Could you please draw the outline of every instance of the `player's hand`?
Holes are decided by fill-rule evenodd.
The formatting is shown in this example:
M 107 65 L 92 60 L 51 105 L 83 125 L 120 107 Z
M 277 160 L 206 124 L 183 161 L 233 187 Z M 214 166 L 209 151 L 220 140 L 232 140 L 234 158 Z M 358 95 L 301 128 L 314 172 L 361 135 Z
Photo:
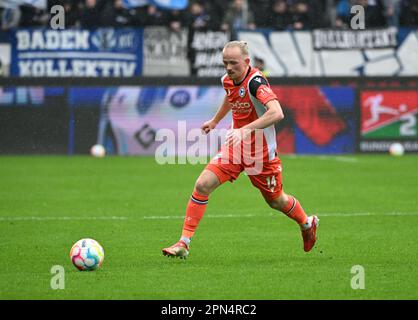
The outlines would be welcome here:
M 231 129 L 227 132 L 226 137 L 225 144 L 227 145 L 236 146 L 241 143 L 241 141 L 245 140 L 248 136 L 250 134 L 251 130 L 247 129 L 239 128 L 241 129 Z
M 207 134 L 213 129 L 216 127 L 217 123 L 212 119 L 210 120 L 205 122 L 201 127 L 202 133 Z

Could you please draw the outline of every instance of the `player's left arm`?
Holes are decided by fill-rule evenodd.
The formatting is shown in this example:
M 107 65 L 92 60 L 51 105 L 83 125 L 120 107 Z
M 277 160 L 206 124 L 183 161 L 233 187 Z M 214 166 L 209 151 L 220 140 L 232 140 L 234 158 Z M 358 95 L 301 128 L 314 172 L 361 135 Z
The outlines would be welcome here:
M 268 101 L 265 105 L 266 110 L 267 110 L 261 117 L 246 125 L 241 128 L 243 129 L 263 129 L 272 125 L 277 122 L 282 120 L 284 117 L 283 111 L 279 102 L 277 99 L 275 99 Z
M 264 77 L 260 76 L 256 76 L 250 81 L 249 86 L 250 94 L 257 99 L 260 103 L 264 105 L 266 112 L 260 117 L 254 121 L 244 126 L 243 129 L 263 129 L 270 126 L 284 118 L 283 111 L 277 97 L 271 89 L 267 81 Z
M 231 144 L 235 145 L 246 138 L 253 130 L 266 128 L 283 119 L 284 117 L 283 111 L 277 97 L 271 89 L 266 79 L 260 76 L 257 76 L 252 79 L 249 84 L 250 94 L 263 104 L 266 110 L 266 112 L 259 118 L 237 130 L 231 130 L 227 135 L 226 140 L 226 144 Z

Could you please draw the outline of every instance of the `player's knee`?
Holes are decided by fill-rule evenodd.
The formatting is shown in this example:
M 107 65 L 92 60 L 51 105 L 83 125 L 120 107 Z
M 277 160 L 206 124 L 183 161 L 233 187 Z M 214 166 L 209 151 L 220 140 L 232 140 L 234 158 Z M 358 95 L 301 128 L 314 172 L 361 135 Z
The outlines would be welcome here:
M 211 181 L 209 181 L 205 179 L 198 179 L 196 182 L 195 186 L 195 190 L 200 194 L 205 195 L 209 195 L 212 191 L 213 188 L 210 182 Z
M 272 208 L 278 210 L 280 210 L 281 206 L 280 207 L 280 203 L 277 198 L 272 200 L 267 200 L 268 205 Z
M 281 196 L 272 200 L 267 200 L 267 202 L 271 208 L 281 211 L 286 207 L 288 200 L 286 195 L 282 194 Z

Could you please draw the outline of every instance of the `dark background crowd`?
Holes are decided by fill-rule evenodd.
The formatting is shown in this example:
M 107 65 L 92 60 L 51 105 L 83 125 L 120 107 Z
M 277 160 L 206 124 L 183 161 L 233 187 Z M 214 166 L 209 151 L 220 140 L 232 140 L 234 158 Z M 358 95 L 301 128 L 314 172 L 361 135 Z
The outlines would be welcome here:
M 50 9 L 53 5 L 60 4 L 65 8 L 65 28 L 77 27 L 88 28 L 105 26 L 124 27 L 129 26 L 140 27 L 160 25 L 169 26 L 174 32 L 184 28 L 191 28 L 195 30 L 231 30 L 265 28 L 279 30 L 308 30 L 318 28 L 347 28 L 353 15 L 349 9 L 354 5 L 362 5 L 365 9 L 365 28 L 374 28 L 391 26 L 418 27 L 418 0 L 247 0 L 218 0 L 206 1 L 190 0 L 187 8 L 183 10 L 162 10 L 152 5 L 130 9 L 123 7 L 123 0 L 48 0 L 48 10 L 42 10 L 29 6 L 21 6 L 14 9 L 1 9 L 1 29 L 5 30 L 16 27 L 36 27 L 47 26 L 50 20 Z

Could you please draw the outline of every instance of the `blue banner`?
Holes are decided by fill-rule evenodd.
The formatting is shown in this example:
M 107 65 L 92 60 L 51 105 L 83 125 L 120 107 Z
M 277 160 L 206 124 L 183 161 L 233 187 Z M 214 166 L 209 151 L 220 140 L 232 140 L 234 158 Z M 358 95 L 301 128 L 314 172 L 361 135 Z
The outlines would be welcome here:
M 12 33 L 12 54 L 11 75 L 25 77 L 127 77 L 141 75 L 142 71 L 142 50 L 143 29 L 126 29 L 100 28 L 93 30 L 76 29 L 62 30 L 40 29 L 18 29 Z
M 188 0 L 149 0 L 150 3 L 153 4 L 158 7 L 163 9 L 176 10 L 181 10 L 186 9 L 186 8 L 188 5 Z
M 31 6 L 44 10 L 47 9 L 47 0 L 2 0 L 0 3 L 0 7 L 9 8 L 15 8 L 22 5 Z
M 147 0 L 123 0 L 122 3 L 123 7 L 129 9 L 139 7 L 141 7 L 149 4 L 149 1 Z
M 174 10 L 182 10 L 187 8 L 188 4 L 188 0 L 123 0 L 122 3 L 124 7 L 129 9 L 132 8 L 139 7 L 147 5 L 153 5 L 161 9 Z

